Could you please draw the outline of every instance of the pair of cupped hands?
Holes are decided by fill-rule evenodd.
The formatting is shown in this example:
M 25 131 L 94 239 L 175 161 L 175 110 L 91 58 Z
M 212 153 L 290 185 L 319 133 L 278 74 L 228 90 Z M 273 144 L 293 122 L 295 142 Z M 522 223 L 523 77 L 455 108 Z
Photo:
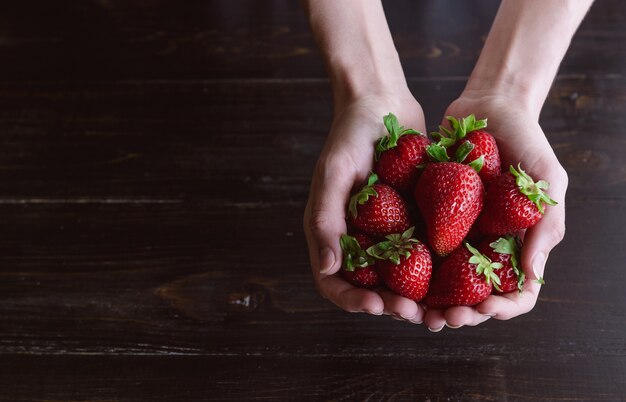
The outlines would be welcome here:
M 565 197 L 568 181 L 567 174 L 557 159 L 538 122 L 539 110 L 517 102 L 515 98 L 493 94 L 463 94 L 450 104 L 444 116 L 463 117 L 473 113 L 478 118 L 488 118 L 488 131 L 496 138 L 503 167 L 520 164 L 533 178 L 547 180 L 550 184 L 549 195 L 559 204 L 548 209 L 538 224 L 523 233 L 522 268 L 527 278 L 523 291 L 491 296 L 475 306 L 458 306 L 445 309 L 425 309 L 423 305 L 384 289 L 369 290 L 355 287 L 343 279 L 338 273 L 342 266 L 342 253 L 339 243 L 340 235 L 347 232 L 346 219 L 347 204 L 351 193 L 362 186 L 373 167 L 375 141 L 386 133 L 382 121 L 383 116 L 391 112 L 395 114 L 402 126 L 427 134 L 422 107 L 408 91 L 403 95 L 381 93 L 354 98 L 335 105 L 335 114 L 330 131 L 314 172 L 310 193 L 304 216 L 304 226 L 315 284 L 321 295 L 348 312 L 361 312 L 376 315 L 387 315 L 416 324 L 424 323 L 434 333 L 446 326 L 453 328 L 477 325 L 491 318 L 506 320 L 528 312 L 535 306 L 541 286 L 536 279 L 542 277 L 549 252 L 563 239 L 565 228 Z M 444 118 L 442 125 L 448 126 Z

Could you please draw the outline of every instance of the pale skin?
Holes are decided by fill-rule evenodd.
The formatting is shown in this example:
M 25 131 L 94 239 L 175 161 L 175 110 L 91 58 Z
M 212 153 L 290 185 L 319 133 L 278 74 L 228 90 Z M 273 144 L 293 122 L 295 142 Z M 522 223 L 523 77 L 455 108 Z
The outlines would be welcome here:
M 304 219 L 304 228 L 308 244 L 314 280 L 320 294 L 344 310 L 378 315 L 385 314 L 414 323 L 423 323 L 434 333 L 445 327 L 475 326 L 491 318 L 505 320 L 527 313 L 535 306 L 541 286 L 535 279 L 543 274 L 550 251 L 562 240 L 565 232 L 565 195 L 568 183 L 567 173 L 559 162 L 538 122 L 539 114 L 571 38 L 591 5 L 592 0 L 549 0 L 545 1 L 503 0 L 478 61 L 461 95 L 449 105 L 445 115 L 460 117 L 474 113 L 478 118 L 489 117 L 489 131 L 497 139 L 503 166 L 519 163 L 534 178 L 547 180 L 551 185 L 548 193 L 559 205 L 547 208 L 541 222 L 525 232 L 522 253 L 522 267 L 528 279 L 522 293 L 515 292 L 500 296 L 493 295 L 476 306 L 426 310 L 420 304 L 386 290 L 368 290 L 355 287 L 337 275 L 342 265 L 342 253 L 339 243 L 340 234 L 346 233 L 346 207 L 351 191 L 362 185 L 373 166 L 374 142 L 385 133 L 381 116 L 393 111 L 403 126 L 426 132 L 422 108 L 409 90 L 380 2 L 373 0 L 305 0 L 304 4 L 314 33 L 328 69 L 334 95 L 334 120 L 314 173 Z

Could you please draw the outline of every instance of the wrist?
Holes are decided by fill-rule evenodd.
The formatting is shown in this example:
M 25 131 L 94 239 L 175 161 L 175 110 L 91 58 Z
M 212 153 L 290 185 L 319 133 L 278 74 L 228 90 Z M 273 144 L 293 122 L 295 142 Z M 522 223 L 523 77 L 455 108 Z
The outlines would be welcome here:
M 371 57 L 358 59 L 356 64 L 351 60 L 344 60 L 340 58 L 329 60 L 329 71 L 335 107 L 337 107 L 358 101 L 364 98 L 375 97 L 392 97 L 402 98 L 411 95 L 406 80 L 396 52 L 389 58 L 383 59 Z
M 572 36 L 585 13 L 591 4 L 591 0 L 568 0 L 541 2 L 514 0 L 503 0 L 478 61 L 465 90 L 471 96 L 503 96 L 538 115 L 548 93 L 563 57 L 569 45 Z
M 544 86 L 541 85 L 531 79 L 526 79 L 518 75 L 510 75 L 505 72 L 497 72 L 489 75 L 472 74 L 463 92 L 460 97 L 477 101 L 492 101 L 504 100 L 512 107 L 525 112 L 529 115 L 538 118 L 550 85 Z

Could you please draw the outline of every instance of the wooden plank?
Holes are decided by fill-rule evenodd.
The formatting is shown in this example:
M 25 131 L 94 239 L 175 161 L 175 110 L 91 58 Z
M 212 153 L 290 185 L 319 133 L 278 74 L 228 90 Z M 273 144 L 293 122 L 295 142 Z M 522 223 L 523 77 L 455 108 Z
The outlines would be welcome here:
M 176 82 L 47 83 L 6 84 L 0 92 L 0 203 L 37 203 L 44 199 L 78 202 L 179 202 L 184 199 L 199 198 L 238 203 L 287 201 L 301 203 L 306 197 L 311 173 L 327 132 L 332 116 L 328 83 L 323 80 L 276 80 Z M 562 162 L 571 174 L 571 190 L 595 189 L 584 196 L 609 197 L 624 193 L 625 185 L 623 178 L 625 141 L 619 128 L 626 124 L 626 80 L 621 76 L 576 76 L 557 79 L 542 115 L 541 123 Z M 447 105 L 462 88 L 463 79 L 414 80 L 409 84 L 415 94 L 430 94 L 424 105 L 429 127 L 435 128 Z
M 614 262 L 626 257 L 620 238 L 608 238 L 601 233 L 619 233 L 625 217 L 623 203 L 575 204 L 568 210 L 571 218 L 566 241 L 552 253 L 546 276 L 548 282 L 533 313 L 508 322 L 492 322 L 475 329 L 464 329 L 433 336 L 425 328 L 392 322 L 386 317 L 368 317 L 343 313 L 317 295 L 308 272 L 307 253 L 300 227 L 301 206 L 240 208 L 198 203 L 191 204 L 42 206 L 26 205 L 0 208 L 4 229 L 0 238 L 1 271 L 0 295 L 0 353 L 39 353 L 178 354 L 223 355 L 252 353 L 266 356 L 312 354 L 321 349 L 332 356 L 406 354 L 422 358 L 422 343 L 445 348 L 445 354 L 455 353 L 446 344 L 461 346 L 464 355 L 479 357 L 487 351 L 503 357 L 569 355 L 625 356 L 623 334 L 626 329 L 621 302 L 626 276 L 622 270 L 614 270 Z M 268 226 L 268 216 L 283 216 Z M 386 342 L 392 330 L 395 342 Z M 299 339 L 311 340 L 304 345 Z
M 0 53 L 0 75 L 3 80 L 64 79 L 185 79 L 263 77 L 267 78 L 304 77 L 326 77 L 300 4 L 290 0 L 261 0 L 161 2 L 129 1 L 88 2 L 28 0 L 20 2 L 5 2 L 0 9 L 0 21 L 2 25 Z M 409 0 L 386 0 L 384 6 L 408 76 L 468 76 L 483 44 L 499 2 L 495 0 L 474 1 L 470 4 L 451 0 L 433 0 L 416 2 Z M 562 66 L 562 72 L 569 74 L 609 73 L 622 74 L 626 65 L 624 53 L 614 51 L 621 46 L 625 32 L 624 18 L 626 7 L 621 0 L 601 0 L 596 2 L 577 36 Z
M 4 356 L 0 364 L 0 399 L 9 401 L 52 400 L 129 401 L 164 401 L 177 400 L 194 401 L 319 400 L 332 401 L 355 400 L 384 401 L 391 400 L 470 401 L 621 401 L 626 391 L 624 380 L 624 360 L 613 357 L 578 357 L 503 359 L 490 354 L 476 358 L 452 357 L 437 354 L 426 359 L 400 355 L 369 358 L 353 357 L 330 359 L 319 352 L 317 356 L 277 357 L 248 356 L 244 357 L 150 356 L 119 357 L 101 356 Z M 616 372 L 622 375 L 621 380 L 613 381 Z

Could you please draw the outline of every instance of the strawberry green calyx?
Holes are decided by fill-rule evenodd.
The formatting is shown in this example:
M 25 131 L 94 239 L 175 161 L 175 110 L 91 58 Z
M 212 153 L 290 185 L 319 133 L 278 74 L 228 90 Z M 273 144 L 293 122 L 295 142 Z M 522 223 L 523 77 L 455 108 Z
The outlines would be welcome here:
M 445 116 L 450 123 L 452 130 L 440 125 L 439 132 L 432 132 L 431 137 L 437 142 L 427 147 L 427 151 L 432 160 L 440 162 L 446 162 L 451 160 L 447 153 L 447 149 L 453 146 L 459 141 L 466 137 L 468 133 L 487 127 L 487 119 L 477 120 L 473 114 L 459 120 L 451 116 Z M 459 163 L 463 163 L 475 146 L 469 142 L 465 142 L 458 147 L 453 158 Z M 478 158 L 468 164 L 479 173 L 484 163 L 484 158 Z
M 482 168 L 484 164 L 484 155 L 482 155 L 476 159 L 468 164 L 468 165 L 478 173 L 479 173 Z
M 510 165 L 509 171 L 516 179 L 516 183 L 519 188 L 521 193 L 527 196 L 536 206 L 541 214 L 545 213 L 543 203 L 552 206 L 557 205 L 557 202 L 552 199 L 543 191 L 549 188 L 549 183 L 543 180 L 540 180 L 535 183 L 531 176 L 530 176 L 521 168 L 521 164 L 518 164 L 518 168 L 516 170 L 514 166 Z
M 357 268 L 355 267 L 364 268 L 374 264 L 375 260 L 363 250 L 355 237 L 344 234 L 340 239 L 340 245 L 344 253 L 344 270 L 352 272 Z
M 519 238 L 509 235 L 505 236 L 500 238 L 494 242 L 490 243 L 490 247 L 497 253 L 510 255 L 510 261 L 512 268 L 518 279 L 517 286 L 520 293 L 523 291 L 523 286 L 525 279 L 525 275 L 519 266 L 520 256 Z
M 382 118 L 389 135 L 380 138 L 376 146 L 375 153 L 376 160 L 378 160 L 381 153 L 392 148 L 396 147 L 401 136 L 411 134 L 421 135 L 421 132 L 411 129 L 405 129 L 404 127 L 400 126 L 397 118 L 394 114 L 390 113 Z
M 431 137 L 440 145 L 445 148 L 448 148 L 455 144 L 460 140 L 466 137 L 467 134 L 473 131 L 483 129 L 487 127 L 487 119 L 477 120 L 473 114 L 472 114 L 464 118 L 458 119 L 451 116 L 446 116 L 446 118 L 449 122 L 452 130 L 440 125 L 439 128 L 439 132 L 435 132 L 431 133 Z
M 476 120 L 475 116 L 476 115 L 472 114 L 464 118 L 458 119 L 451 116 L 446 116 L 446 118 L 449 122 L 452 129 L 452 136 L 455 140 L 459 140 L 464 138 L 470 132 L 486 128 L 487 126 L 487 119 Z
M 357 203 L 363 205 L 368 200 L 370 196 L 376 197 L 379 195 L 373 187 L 373 186 L 378 180 L 377 174 L 373 174 L 369 176 L 367 185 L 364 186 L 359 192 L 355 194 L 350 198 L 349 205 L 349 210 L 354 219 L 357 217 Z
M 411 237 L 414 231 L 414 227 L 409 227 L 404 233 L 387 235 L 386 240 L 372 246 L 367 249 L 367 254 L 377 259 L 388 260 L 397 265 L 400 264 L 400 257 L 410 258 L 411 254 L 410 251 L 413 249 L 414 245 L 419 243 L 419 241 Z
M 475 147 L 472 143 L 468 141 L 460 145 L 457 149 L 455 154 L 455 158 L 457 162 L 461 163 L 466 159 L 469 154 Z
M 435 144 L 432 144 L 427 147 L 426 150 L 429 156 L 433 161 L 440 162 L 444 162 L 451 161 L 447 154 L 446 148 L 438 143 Z
M 498 276 L 494 271 L 503 267 L 502 263 L 496 262 L 492 262 L 488 257 L 481 253 L 476 249 L 466 242 L 465 245 L 468 250 L 472 253 L 472 255 L 469 260 L 469 263 L 476 264 L 476 272 L 480 275 L 484 275 L 487 283 L 492 283 L 495 288 L 500 291 L 499 285 L 501 284 L 500 280 Z
M 455 158 L 458 163 L 463 163 L 469 154 L 475 147 L 475 145 L 468 141 L 461 144 L 457 149 L 455 153 Z M 481 156 L 467 164 L 474 169 L 478 174 L 482 168 L 484 164 L 484 155 Z

